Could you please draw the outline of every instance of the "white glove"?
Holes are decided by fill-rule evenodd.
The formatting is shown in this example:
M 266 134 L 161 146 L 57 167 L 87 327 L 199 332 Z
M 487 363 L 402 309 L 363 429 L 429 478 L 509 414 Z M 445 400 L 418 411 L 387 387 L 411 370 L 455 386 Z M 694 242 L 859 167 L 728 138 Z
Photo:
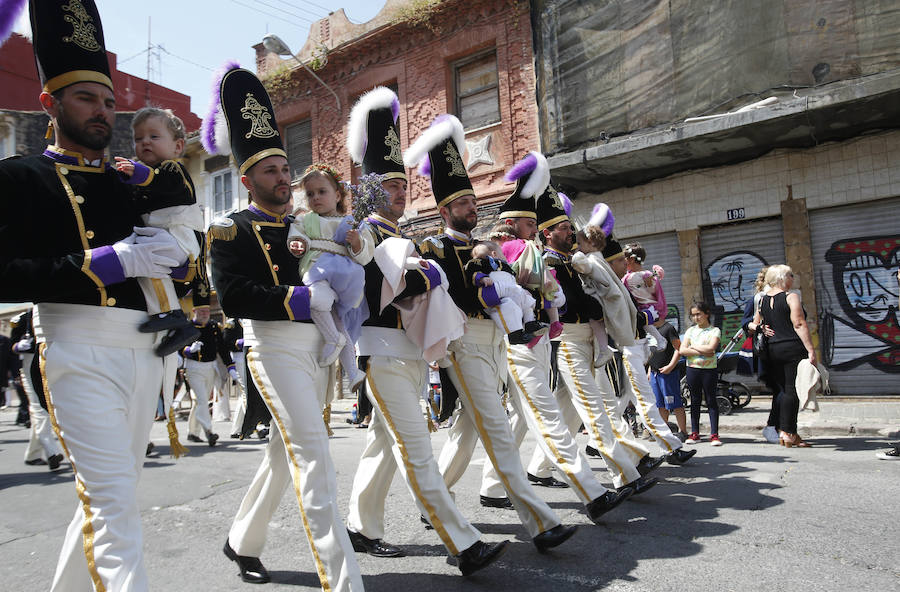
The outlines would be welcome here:
M 576 272 L 584 274 L 589 274 L 591 270 L 591 266 L 586 255 L 581 251 L 574 253 L 571 259 L 571 265 Z
M 565 294 L 561 288 L 557 288 L 555 293 L 553 297 L 551 306 L 558 309 L 563 307 L 566 302 Z
M 326 282 L 314 282 L 309 288 L 310 308 L 319 311 L 330 311 L 337 297 L 335 293 Z
M 406 270 L 427 269 L 429 265 L 424 259 L 417 257 L 407 257 L 405 267 Z
M 22 339 L 16 343 L 13 347 L 13 351 L 18 353 L 28 351 L 32 349 L 34 345 L 34 339 L 31 335 Z
M 142 242 L 138 243 L 138 235 L 134 233 L 112 245 L 122 267 L 126 277 L 167 278 L 170 274 L 172 268 L 176 267 L 181 263 L 178 259 L 165 255 L 166 251 L 171 247 L 170 242 L 177 248 L 177 244 L 171 236 L 166 233 L 168 240 L 162 239 L 157 240 L 153 237 L 141 237 Z
M 153 244 L 157 246 L 157 252 L 162 255 L 177 260 L 176 266 L 184 263 L 187 258 L 187 254 L 174 237 L 169 232 L 162 228 L 150 227 L 134 227 L 134 231 L 137 236 L 136 243 L 140 245 L 147 244 Z
M 195 341 L 187 348 L 189 353 L 191 354 L 195 354 L 201 350 L 203 345 L 203 343 L 199 341 Z
M 228 367 L 228 373 L 232 380 L 237 381 L 235 382 L 240 382 L 240 376 L 236 369 L 234 367 L 230 367 L 229 369 Z

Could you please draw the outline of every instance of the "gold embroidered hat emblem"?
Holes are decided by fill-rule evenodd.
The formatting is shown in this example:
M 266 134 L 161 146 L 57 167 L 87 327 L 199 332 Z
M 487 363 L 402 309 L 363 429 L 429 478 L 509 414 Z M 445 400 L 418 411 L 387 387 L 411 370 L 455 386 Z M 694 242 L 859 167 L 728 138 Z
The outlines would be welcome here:
M 548 190 L 549 197 L 552 203 L 553 207 L 559 210 L 565 211 L 564 205 L 559 197 L 557 190 L 554 187 L 550 186 Z
M 401 146 L 400 140 L 393 126 L 388 126 L 387 134 L 384 139 L 385 145 L 389 149 L 390 153 L 382 158 L 387 161 L 392 161 L 402 166 L 403 164 Z
M 468 177 L 462 160 L 453 142 L 451 141 L 446 143 L 446 147 L 443 151 L 443 153 L 447 158 L 447 162 L 450 166 L 450 170 L 447 172 L 448 176 L 453 176 Z
M 269 122 L 273 117 L 266 107 L 261 104 L 251 93 L 247 93 L 244 106 L 240 110 L 243 118 L 251 121 L 251 126 L 250 130 L 244 137 L 249 139 L 250 137 L 269 138 L 277 135 L 276 131 Z
M 93 19 L 79 0 L 70 0 L 68 5 L 62 7 L 62 10 L 72 13 L 63 16 L 64 20 L 72 25 L 73 29 L 72 34 L 61 39 L 65 42 L 71 42 L 88 51 L 97 51 L 101 50 L 102 46 L 96 39 L 94 35 L 97 29 L 92 23 Z

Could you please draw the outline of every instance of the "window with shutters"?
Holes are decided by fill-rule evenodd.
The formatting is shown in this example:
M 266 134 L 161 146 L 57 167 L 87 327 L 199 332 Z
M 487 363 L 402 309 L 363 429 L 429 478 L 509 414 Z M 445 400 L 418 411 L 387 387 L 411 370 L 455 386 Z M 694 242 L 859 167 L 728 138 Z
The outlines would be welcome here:
M 233 179 L 231 170 L 226 170 L 212 175 L 213 203 L 213 217 L 227 214 L 231 212 L 235 209 L 233 198 Z
M 468 57 L 453 64 L 455 103 L 456 114 L 466 130 L 483 127 L 500 121 L 499 95 L 496 50 L 491 50 Z
M 290 125 L 285 129 L 287 153 L 292 179 L 296 181 L 302 176 L 304 171 L 312 162 L 312 138 L 311 119 L 306 119 Z

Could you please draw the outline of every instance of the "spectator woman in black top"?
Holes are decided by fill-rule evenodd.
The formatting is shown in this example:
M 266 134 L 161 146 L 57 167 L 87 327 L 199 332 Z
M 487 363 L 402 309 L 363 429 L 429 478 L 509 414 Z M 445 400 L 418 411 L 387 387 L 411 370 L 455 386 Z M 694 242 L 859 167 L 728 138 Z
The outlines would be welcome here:
M 817 361 L 799 292 L 791 292 L 795 275 L 788 265 L 775 265 L 770 267 L 766 275 L 766 282 L 769 286 L 765 293 L 759 310 L 754 317 L 754 326 L 773 331 L 768 340 L 768 353 L 767 370 L 782 392 L 778 423 L 780 430 L 781 445 L 787 446 L 810 447 L 797 433 L 797 417 L 799 409 L 799 400 L 795 385 L 798 363 L 806 357 L 814 367 Z

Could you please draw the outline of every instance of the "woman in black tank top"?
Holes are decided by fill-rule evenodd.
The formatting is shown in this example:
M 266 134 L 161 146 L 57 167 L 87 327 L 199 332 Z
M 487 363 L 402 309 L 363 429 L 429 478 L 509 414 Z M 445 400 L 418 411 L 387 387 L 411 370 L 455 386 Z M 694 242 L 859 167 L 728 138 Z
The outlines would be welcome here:
M 797 417 L 799 409 L 799 400 L 795 385 L 798 363 L 806 358 L 815 366 L 816 357 L 799 294 L 790 292 L 794 277 L 791 268 L 785 265 L 774 265 L 767 270 L 766 283 L 772 287 L 764 294 L 760 308 L 754 319 L 755 325 L 773 330 L 775 334 L 769 337 L 767 371 L 771 372 L 773 381 L 778 385 L 780 392 L 772 395 L 780 399 L 778 403 L 779 414 L 777 424 L 780 430 L 781 443 L 785 446 L 810 447 L 797 435 Z

